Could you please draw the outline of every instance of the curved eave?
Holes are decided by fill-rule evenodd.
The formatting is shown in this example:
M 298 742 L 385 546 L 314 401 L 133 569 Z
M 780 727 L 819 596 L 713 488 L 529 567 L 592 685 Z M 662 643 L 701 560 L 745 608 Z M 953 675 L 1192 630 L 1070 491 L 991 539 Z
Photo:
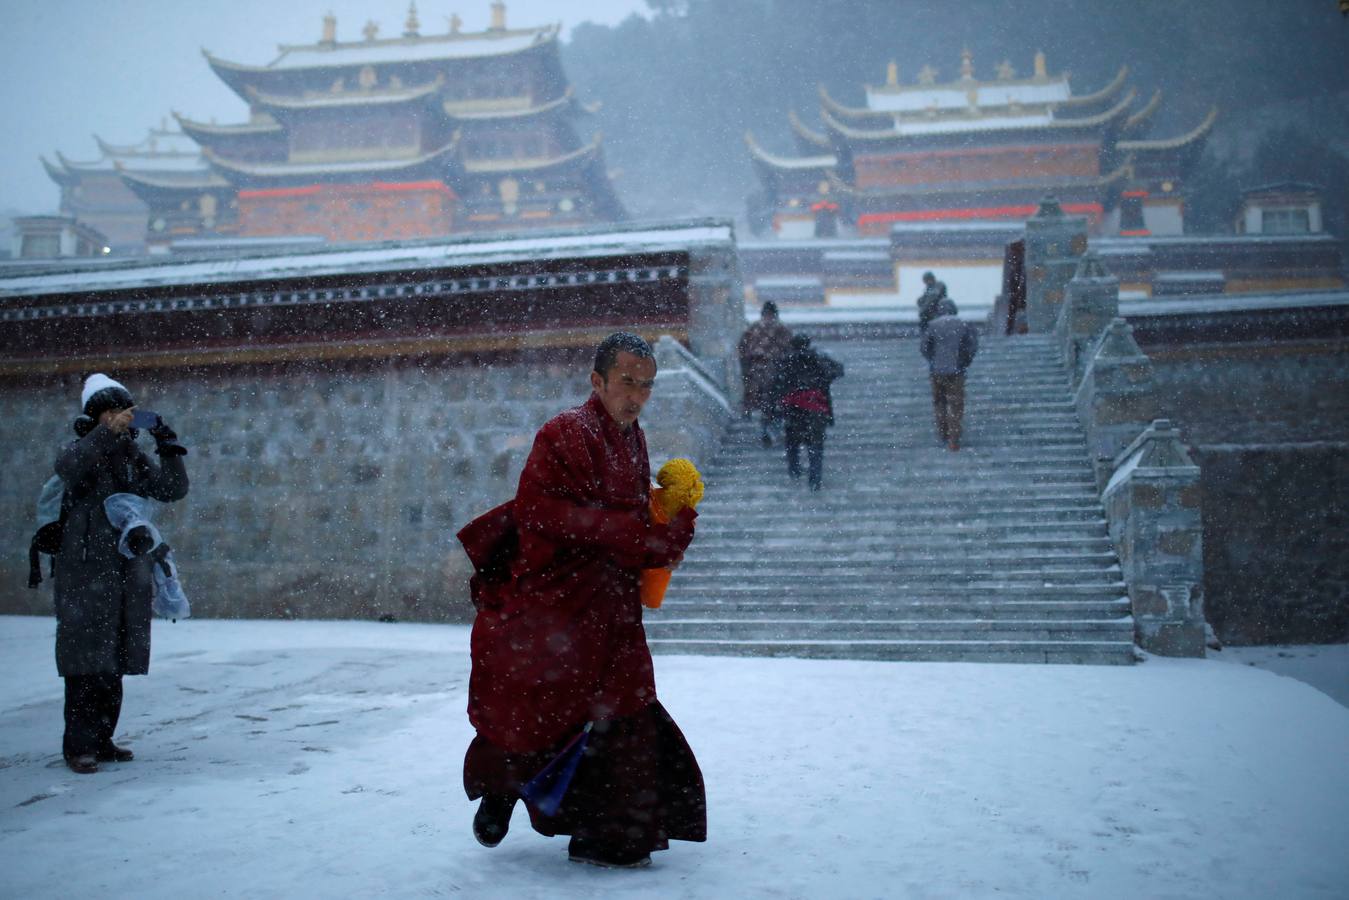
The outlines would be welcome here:
M 362 176 L 369 177 L 386 177 L 420 169 L 444 160 L 452 160 L 458 149 L 457 134 L 455 139 L 438 149 L 422 156 L 404 159 L 373 162 L 353 162 L 322 164 L 253 164 L 227 160 L 208 148 L 203 148 L 203 154 L 212 167 L 232 184 L 249 183 L 276 183 L 299 180 L 320 181 L 330 177 Z
M 517 120 L 542 116 L 558 111 L 590 111 L 576 101 L 573 87 L 568 86 L 567 90 L 557 98 L 539 105 L 526 108 L 514 109 L 470 111 L 456 111 L 454 101 L 443 101 L 442 107 L 447 116 L 458 121 L 484 121 Z
M 802 121 L 794 110 L 789 110 L 788 115 L 789 123 L 794 133 L 802 142 L 819 148 L 832 150 L 832 145 L 828 137 L 811 129 Z
M 251 104 L 273 113 L 307 112 L 312 111 L 381 106 L 402 106 L 426 102 L 444 86 L 444 78 L 442 74 L 432 82 L 413 88 L 360 92 L 348 92 L 299 98 L 270 94 L 249 85 L 245 90 Z
M 78 183 L 78 178 L 60 163 L 52 163 L 44 155 L 39 157 L 40 161 L 48 175 L 52 180 L 63 186 L 72 186 Z
M 200 142 L 201 138 L 220 138 L 279 135 L 284 133 L 284 129 L 277 122 L 263 123 L 241 123 L 222 125 L 197 122 L 175 112 L 173 116 L 185 134 Z
M 822 176 L 826 170 L 837 166 L 838 160 L 834 154 L 811 157 L 791 158 L 777 156 L 764 149 L 755 139 L 751 133 L 746 132 L 744 138 L 751 156 L 755 161 L 775 170 L 783 172 L 819 171 Z
M 87 172 L 108 173 L 113 171 L 111 160 L 104 158 L 90 162 L 82 162 L 74 161 L 66 157 L 58 150 L 54 152 L 60 165 L 71 175 L 77 175 Z
M 231 187 L 230 183 L 211 170 L 203 170 L 200 178 L 193 180 L 169 178 L 157 176 L 151 173 L 139 173 L 119 168 L 118 174 L 129 186 L 133 184 L 160 190 L 189 190 L 196 191 Z
M 602 135 L 596 134 L 590 143 L 564 155 L 547 159 L 527 160 L 487 160 L 465 161 L 462 166 L 468 175 L 487 175 L 521 173 L 536 173 L 569 166 L 586 164 L 602 158 Z
M 859 198 L 882 198 L 886 197 L 976 194 L 1002 190 L 1039 191 L 1046 193 L 1076 189 L 1105 189 L 1114 187 L 1126 181 L 1130 174 L 1130 166 L 1122 165 L 1106 175 L 1072 180 L 1056 179 L 1023 182 L 970 184 L 966 185 L 955 183 L 919 186 L 903 189 L 890 188 L 870 190 L 859 190 L 830 173 L 829 178 L 832 186 L 840 192 Z
M 1119 70 L 1114 79 L 1101 89 L 1093 93 L 1068 98 L 1057 105 L 1064 108 L 1070 108 L 1094 105 L 1105 101 L 1112 97 L 1121 90 L 1126 81 L 1129 70 L 1128 66 L 1124 65 Z
M 1200 140 L 1210 132 L 1218 116 L 1218 108 L 1214 106 L 1199 125 L 1189 132 L 1171 139 L 1126 141 L 1120 141 L 1117 145 L 1118 149 L 1125 152 L 1161 152 L 1181 149 Z
M 1132 103 L 1136 96 L 1136 91 L 1131 89 L 1113 108 L 1093 116 L 990 129 L 978 128 L 978 119 L 970 119 L 970 128 L 929 132 L 918 134 L 904 134 L 893 129 L 881 130 L 866 130 L 854 128 L 839 121 L 822 109 L 822 118 L 831 132 L 846 140 L 869 141 L 909 142 L 928 141 L 978 134 L 1003 134 L 1021 131 L 1035 131 L 1090 130 L 1108 125 L 1122 115 Z
M 817 88 L 822 108 L 828 111 L 833 116 L 859 121 L 867 121 L 882 123 L 895 121 L 893 113 L 848 106 L 833 99 L 823 84 L 819 84 Z
M 1127 118 L 1122 129 L 1122 134 L 1126 135 L 1137 134 L 1145 128 L 1160 104 L 1163 92 L 1158 88 L 1145 106 Z

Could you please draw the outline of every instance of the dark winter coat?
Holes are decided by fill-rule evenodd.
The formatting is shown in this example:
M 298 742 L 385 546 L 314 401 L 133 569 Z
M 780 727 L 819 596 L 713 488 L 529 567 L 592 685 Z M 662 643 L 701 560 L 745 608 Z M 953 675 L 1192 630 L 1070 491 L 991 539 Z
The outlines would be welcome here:
M 844 365 L 807 345 L 793 348 L 779 363 L 774 380 L 774 393 L 779 397 L 787 426 L 797 433 L 803 434 L 807 442 L 822 442 L 825 428 L 834 424 L 831 383 L 844 374 Z
M 939 304 L 947 295 L 946 285 L 940 281 L 936 281 L 930 286 L 926 287 L 923 293 L 917 300 L 920 330 L 925 331 L 933 319 L 937 317 Z
M 149 667 L 151 606 L 153 593 L 152 564 L 148 556 L 126 559 L 118 551 L 119 531 L 110 523 L 104 510 L 104 500 L 114 493 L 131 493 L 164 502 L 180 500 L 188 493 L 188 480 L 182 455 L 162 456 L 159 465 L 151 461 L 129 434 L 120 436 L 102 424 L 61 450 L 54 465 L 66 486 L 66 513 L 61 550 L 56 558 L 55 601 L 57 620 L 56 660 L 60 676 L 95 674 L 145 674 Z
M 745 390 L 745 409 L 771 412 L 778 398 L 772 392 L 774 371 L 778 361 L 788 352 L 791 338 L 791 331 L 779 321 L 761 320 L 747 328 L 740 338 L 738 349 Z

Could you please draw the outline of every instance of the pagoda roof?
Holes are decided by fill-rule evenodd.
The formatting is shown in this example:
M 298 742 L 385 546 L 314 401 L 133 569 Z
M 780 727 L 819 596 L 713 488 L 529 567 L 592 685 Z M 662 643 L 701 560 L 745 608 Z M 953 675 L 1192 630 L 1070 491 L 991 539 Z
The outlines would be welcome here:
M 262 91 L 251 85 L 245 87 L 245 92 L 251 103 L 269 112 L 278 113 L 359 107 L 402 105 L 417 103 L 430 99 L 438 93 L 445 83 L 443 74 L 432 81 L 419 86 L 394 88 L 386 87 L 363 90 L 311 93 L 299 96 L 273 94 Z
M 1210 132 L 1218 116 L 1218 107 L 1213 107 L 1199 124 L 1190 131 L 1170 139 L 1132 140 L 1118 142 L 1117 147 L 1122 152 L 1162 152 L 1182 149 L 1195 144 Z
M 456 156 L 459 146 L 457 133 L 447 144 L 428 153 L 413 157 L 393 159 L 296 163 L 252 163 L 227 159 L 207 148 L 202 153 L 214 169 L 236 186 L 284 186 L 303 179 L 309 182 L 349 178 L 390 177 L 412 177 L 416 174 L 437 164 L 452 161 Z
M 157 156 L 165 154 L 197 154 L 197 147 L 185 133 L 164 128 L 152 128 L 138 144 L 122 145 L 110 143 L 95 134 L 94 140 L 105 157 L 114 157 Z
M 78 176 L 67 169 L 60 161 L 58 152 L 58 162 L 53 163 L 47 159 L 45 155 L 38 157 L 48 175 L 52 180 L 62 185 L 73 185 L 79 182 Z
M 1066 73 L 1052 78 L 1004 79 L 988 82 L 967 78 L 946 84 L 866 86 L 868 106 L 861 108 L 848 106 L 834 99 L 822 84 L 818 88 L 822 107 L 837 119 L 880 124 L 929 121 L 943 115 L 969 118 L 972 114 L 995 117 L 1042 116 L 1060 110 L 1080 110 L 1104 103 L 1117 94 L 1126 84 L 1129 67 L 1123 66 L 1106 86 L 1090 94 L 1073 96 Z
M 260 80 L 285 79 L 288 75 L 346 71 L 366 67 L 400 66 L 409 64 L 452 63 L 477 59 L 510 57 L 542 48 L 551 49 L 555 54 L 560 25 L 554 24 L 534 28 L 516 29 L 491 29 L 481 32 L 404 36 L 347 42 L 333 41 L 302 45 L 279 45 L 279 56 L 266 65 L 242 64 L 214 56 L 205 48 L 201 51 L 214 72 L 242 97 L 245 86 Z
M 1160 105 L 1162 97 L 1162 92 L 1159 88 L 1143 107 L 1129 116 L 1123 125 L 1121 133 L 1125 135 L 1137 134 L 1146 128 L 1156 110 Z
M 794 134 L 798 139 L 798 147 L 808 145 L 822 149 L 832 150 L 833 146 L 828 137 L 810 128 L 800 119 L 795 110 L 789 110 L 788 115 L 790 125 Z
M 250 122 L 221 124 L 198 122 L 174 111 L 173 115 L 183 132 L 195 140 L 199 140 L 198 135 L 205 137 L 221 137 L 284 134 L 282 126 L 264 112 L 257 119 Z
M 178 190 L 196 190 L 230 187 L 230 183 L 210 169 L 203 169 L 198 172 L 166 173 L 154 173 L 136 172 L 119 168 L 122 180 L 130 185 L 140 185 L 151 188 Z
M 105 155 L 95 162 L 79 162 L 70 160 L 57 150 L 55 154 L 60 165 L 73 176 L 86 173 L 103 172 L 109 173 L 126 169 L 148 172 L 192 171 L 202 169 L 204 165 L 200 150 L 194 148 L 191 153 L 127 154 Z
M 563 167 L 579 163 L 584 164 L 602 159 L 602 135 L 597 132 L 589 143 L 572 151 L 553 157 L 526 159 L 485 159 L 464 161 L 463 166 L 465 173 L 473 175 L 502 174 L 520 172 L 539 172 Z
M 891 129 L 861 129 L 842 123 L 825 109 L 821 110 L 822 119 L 831 133 L 844 140 L 859 141 L 892 141 L 910 139 L 938 138 L 955 135 L 1024 131 L 1088 131 L 1105 127 L 1123 115 L 1136 98 L 1136 91 L 1132 89 L 1112 107 L 1096 115 L 1074 118 L 1056 118 L 1049 109 L 1038 115 L 959 114 L 921 119 L 895 120 Z
M 878 198 L 920 196 L 950 196 L 1011 191 L 1024 192 L 1029 190 L 1057 194 L 1076 189 L 1099 189 L 1111 187 L 1124 181 L 1130 174 L 1129 166 L 1121 166 L 1110 173 L 1098 176 L 1070 178 L 1061 177 L 1010 181 L 1005 180 L 981 182 L 951 182 L 899 188 L 893 187 L 870 189 L 859 189 L 847 183 L 832 172 L 829 176 L 830 184 L 840 192 L 860 198 Z
M 591 110 L 576 100 L 574 89 L 569 85 L 564 93 L 555 99 L 536 105 L 530 97 L 510 98 L 516 102 L 506 103 L 480 100 L 466 101 L 444 100 L 441 105 L 447 115 L 454 119 L 471 121 L 520 119 L 545 115 L 556 111 Z
M 829 154 L 807 157 L 784 157 L 773 154 L 763 148 L 756 140 L 750 132 L 746 132 L 744 138 L 753 159 L 772 169 L 786 171 L 800 171 L 819 170 L 821 173 L 838 165 L 837 155 Z

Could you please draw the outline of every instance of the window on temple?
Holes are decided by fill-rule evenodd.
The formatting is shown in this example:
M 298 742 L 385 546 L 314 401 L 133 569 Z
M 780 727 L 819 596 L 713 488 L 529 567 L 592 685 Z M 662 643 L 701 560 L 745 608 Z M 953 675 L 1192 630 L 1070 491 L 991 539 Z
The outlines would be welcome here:
M 1261 226 L 1262 232 L 1266 234 L 1295 234 L 1308 233 L 1310 229 L 1310 219 L 1308 210 L 1304 208 L 1296 209 L 1262 209 Z

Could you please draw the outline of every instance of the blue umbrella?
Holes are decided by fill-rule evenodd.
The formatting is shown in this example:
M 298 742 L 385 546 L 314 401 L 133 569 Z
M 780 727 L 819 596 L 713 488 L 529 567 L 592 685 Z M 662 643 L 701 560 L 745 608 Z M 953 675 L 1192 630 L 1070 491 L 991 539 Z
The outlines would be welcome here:
M 581 759 L 594 722 L 586 724 L 543 769 L 519 788 L 519 795 L 538 812 L 546 816 L 554 816 L 559 809 Z

